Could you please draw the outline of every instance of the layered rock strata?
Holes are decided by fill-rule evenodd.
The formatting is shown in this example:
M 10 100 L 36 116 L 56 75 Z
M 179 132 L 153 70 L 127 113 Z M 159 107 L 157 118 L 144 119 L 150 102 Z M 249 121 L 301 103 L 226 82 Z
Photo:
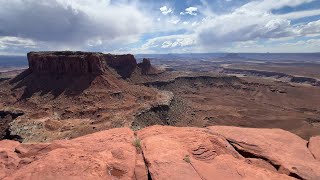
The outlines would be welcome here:
M 106 67 L 105 66 L 104 57 L 102 53 L 80 52 L 70 52 L 67 51 L 63 52 L 31 52 L 27 54 L 28 58 L 29 68 L 33 73 L 38 73 L 42 74 L 47 73 L 62 74 L 66 73 L 71 74 L 80 74 L 91 73 L 100 74 L 104 72 Z

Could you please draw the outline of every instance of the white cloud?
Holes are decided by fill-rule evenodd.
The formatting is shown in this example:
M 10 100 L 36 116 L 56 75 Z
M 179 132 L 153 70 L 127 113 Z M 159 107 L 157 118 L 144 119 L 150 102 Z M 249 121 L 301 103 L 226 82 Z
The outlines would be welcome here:
M 243 42 L 235 43 L 235 46 L 231 48 L 227 49 L 225 49 L 226 51 L 235 52 L 263 52 L 261 53 L 269 52 L 278 53 L 285 52 L 289 53 L 300 52 L 318 52 L 320 48 L 320 39 L 310 39 L 306 40 L 302 40 L 295 42 L 288 43 L 288 42 L 275 43 L 259 44 L 260 43 L 254 41 L 250 43 Z
M 290 47 L 295 47 L 300 48 L 304 46 L 311 48 L 317 47 L 320 48 L 320 39 L 311 39 L 307 40 L 304 40 L 292 43 L 284 43 L 280 44 L 283 45 L 287 47 L 289 46 Z M 316 50 L 319 51 L 319 49 Z
M 285 18 L 286 15 L 275 15 L 268 11 L 286 6 L 292 6 L 299 5 L 305 2 L 311 2 L 311 0 L 287 0 L 281 1 L 265 0 L 263 1 L 253 1 L 239 8 L 228 14 L 217 15 L 205 18 L 203 22 L 199 24 L 195 31 L 198 37 L 200 43 L 204 46 L 214 47 L 218 45 L 222 46 L 226 46 L 230 43 L 235 42 L 247 41 L 261 39 L 280 38 L 301 36 L 314 33 L 320 33 L 319 23 L 318 21 L 307 24 L 303 24 L 299 26 L 292 25 L 290 19 Z M 304 17 L 313 14 L 304 12 Z M 294 17 L 294 13 L 290 13 L 290 17 Z M 302 12 L 297 12 L 300 17 Z
M 320 37 L 320 20 L 311 22 L 293 24 L 294 20 L 311 16 L 320 15 L 320 9 L 296 11 L 285 14 L 274 14 L 273 11 L 285 7 L 294 7 L 317 0 L 252 0 L 237 8 L 233 6 L 223 13 L 217 14 L 210 9 L 212 5 L 205 0 L 200 0 L 202 5 L 190 6 L 179 14 L 189 16 L 179 16 L 174 13 L 175 7 L 168 5 L 160 7 L 159 2 L 155 3 L 149 1 L 145 3 L 138 0 L 66 0 L 0 0 L 0 53 L 11 47 L 11 52 L 22 49 L 38 48 L 42 50 L 61 50 L 65 49 L 106 51 L 118 49 L 137 52 L 158 52 L 157 50 L 169 51 L 196 50 L 201 51 L 226 50 L 230 47 L 243 52 L 255 49 L 262 51 L 264 47 L 271 51 L 275 50 L 268 43 L 275 43 L 281 51 L 286 46 L 290 46 L 291 50 L 304 43 L 292 44 L 285 44 L 288 40 L 293 41 L 302 37 L 315 39 Z M 316 40 L 303 42 L 313 44 L 313 46 L 302 46 L 312 49 L 316 48 Z M 230 0 L 218 1 L 223 4 L 239 4 L 238 2 Z M 160 37 L 153 37 L 157 34 L 168 35 Z M 150 39 L 145 40 L 145 32 Z M 138 44 L 143 46 L 131 48 Z M 267 45 L 261 45 L 261 42 L 267 43 Z
M 30 48 L 34 48 L 36 47 L 36 43 L 30 39 L 16 37 L 6 36 L 2 36 L 4 37 L 0 37 L 0 49 L 3 49 L 11 47 L 19 47 Z
M 285 19 L 277 18 L 269 14 L 265 13 L 252 13 L 254 12 L 245 13 L 233 12 L 233 13 L 225 15 L 215 17 L 208 19 L 203 23 L 200 24 L 197 30 L 198 36 L 202 42 L 206 45 L 210 45 L 212 43 L 222 43 L 227 42 L 242 41 L 253 40 L 259 38 L 273 38 L 285 36 L 289 36 L 290 31 L 286 31 L 290 26 L 290 21 Z M 243 18 L 246 21 L 242 21 Z
M 254 0 L 256 1 L 252 1 L 246 4 L 239 9 L 239 11 L 269 11 L 277 9 L 279 9 L 286 6 L 289 7 L 294 7 L 302 4 L 311 2 L 316 0 Z
M 160 11 L 161 11 L 163 15 L 166 15 L 174 12 L 173 11 L 172 9 L 167 7 L 168 6 L 162 6 L 161 8 L 160 6 Z
M 186 8 L 184 12 L 180 12 L 180 15 L 186 15 L 187 14 L 195 16 L 197 15 L 198 8 L 196 7 L 189 7 L 187 8 Z
M 192 23 L 191 26 L 193 27 L 198 25 L 200 23 L 196 21 Z
M 320 15 L 320 9 L 315 9 L 317 10 L 313 10 L 299 11 L 285 14 L 277 15 L 277 17 L 279 17 L 287 19 L 298 19 L 302 18 L 307 17 L 318 15 Z
M 159 52 L 159 49 L 163 49 L 163 50 L 172 52 L 173 51 L 176 49 L 184 48 L 190 46 L 192 46 L 196 44 L 196 37 L 193 35 L 185 34 L 187 35 L 184 34 L 180 35 L 174 35 L 158 37 L 150 39 L 144 44 L 139 48 L 134 49 L 134 51 L 143 52 L 150 52 L 154 53 L 155 52 Z
M 296 30 L 299 35 L 306 35 L 319 34 L 320 32 L 320 20 L 316 21 L 310 22 L 304 25 L 301 25 L 295 28 L 295 32 Z
M 54 48 L 60 46 L 78 48 L 90 45 L 113 44 L 121 40 L 125 43 L 139 38 L 137 37 L 145 32 L 150 25 L 150 21 L 147 15 L 143 14 L 138 8 L 131 4 L 116 4 L 110 3 L 110 0 L 84 0 L 80 1 L 60 0 L 44 1 L 46 0 L 11 0 L 1 2 L 0 11 L 0 36 L 10 36 L 31 39 L 36 42 L 44 43 Z
M 180 22 L 180 19 L 176 17 L 173 17 L 173 18 L 168 21 L 168 22 L 176 25 L 177 24 Z
M 203 51 L 215 51 L 213 50 L 224 51 L 228 47 L 249 52 L 254 51 L 254 47 L 258 48 L 260 52 L 265 52 L 263 44 L 262 46 L 260 40 L 268 42 L 280 43 L 300 37 L 316 36 L 320 34 L 320 29 L 319 21 L 316 21 L 308 23 L 302 23 L 298 25 L 294 25 L 291 23 L 291 19 L 297 19 L 310 16 L 317 15 L 319 10 L 298 11 L 286 14 L 277 15 L 272 13 L 272 10 L 281 8 L 287 6 L 293 7 L 313 1 L 311 0 L 285 0 L 281 1 L 271 0 L 255 0 L 257 1 L 252 1 L 228 13 L 218 15 L 211 11 L 201 14 L 202 20 L 196 19 L 190 19 L 181 22 L 179 18 L 170 18 L 167 22 L 177 25 L 176 29 L 180 23 L 188 35 L 177 35 L 158 38 L 154 38 L 144 44 L 144 50 L 157 49 L 155 48 L 174 50 L 178 48 L 182 49 L 183 47 L 180 39 L 172 39 L 176 38 L 189 37 L 182 42 L 193 42 L 191 43 L 185 43 L 194 50 Z M 196 13 L 199 7 L 203 13 L 205 11 L 200 5 L 197 9 L 190 7 L 180 14 L 189 14 Z M 276 50 L 269 47 L 264 47 L 270 49 L 271 52 Z M 284 45 L 278 48 L 283 50 Z

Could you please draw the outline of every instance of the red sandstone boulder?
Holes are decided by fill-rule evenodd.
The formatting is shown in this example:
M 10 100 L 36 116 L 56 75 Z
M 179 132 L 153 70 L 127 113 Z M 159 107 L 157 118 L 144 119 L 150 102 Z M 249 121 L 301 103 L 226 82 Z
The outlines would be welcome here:
M 316 159 L 320 161 L 320 136 L 314 136 L 316 137 L 311 137 L 309 141 L 308 147 L 311 152 L 315 158 Z
M 302 179 L 320 179 L 320 165 L 319 161 L 316 161 L 311 153 L 307 147 L 307 141 L 304 140 L 296 135 L 286 131 L 279 129 L 266 129 L 244 128 L 236 127 L 218 126 L 208 127 L 208 129 L 213 133 L 218 133 L 224 136 L 243 156 L 248 157 L 262 158 L 270 162 L 273 166 L 277 167 L 278 172 Z
M 15 171 L 16 168 L 19 164 L 20 159 L 16 153 L 14 151 L 16 147 L 20 145 L 20 143 L 16 141 L 15 141 L 4 140 L 0 141 L 0 179 L 3 179 L 8 174 L 10 174 Z
M 72 140 L 65 140 L 55 141 L 49 144 L 21 144 L 11 141 L 0 141 L 0 151 L 2 155 L 0 158 L 0 179 L 86 179 L 135 179 L 136 156 L 137 157 L 136 149 L 132 144 L 134 137 L 133 132 L 127 128 L 121 128 L 100 132 L 85 136 Z
M 154 126 L 138 131 L 137 135 L 141 140 L 143 153 L 151 176 L 153 180 L 164 179 L 179 179 L 183 180 L 202 179 L 281 179 L 293 179 L 290 177 L 270 170 L 266 168 L 262 168 L 249 163 L 231 146 L 225 138 L 206 129 L 196 128 L 188 128 L 170 127 Z

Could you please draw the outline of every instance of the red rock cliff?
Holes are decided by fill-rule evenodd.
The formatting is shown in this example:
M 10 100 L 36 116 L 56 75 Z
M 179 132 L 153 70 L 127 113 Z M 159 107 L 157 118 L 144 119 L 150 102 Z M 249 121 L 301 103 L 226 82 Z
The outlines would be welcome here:
M 105 72 L 105 64 L 104 59 L 102 53 L 80 52 L 74 52 L 67 51 L 63 52 L 32 52 L 28 53 L 29 68 L 32 72 L 37 73 L 51 73 L 60 74 L 69 73 L 73 74 L 94 73 L 99 74 Z
M 137 66 L 137 64 L 136 60 L 133 55 L 129 54 L 124 55 L 120 55 L 104 54 L 105 62 L 106 60 L 107 65 L 115 69 L 119 75 L 120 75 L 124 78 L 126 78 L 130 77 L 132 73 L 133 73 Z
M 29 70 L 31 70 L 31 72 L 43 74 L 83 74 L 88 73 L 101 74 L 105 72 L 108 67 L 113 69 L 123 78 L 129 78 L 134 71 L 139 67 L 142 75 L 157 74 L 158 72 L 151 64 L 149 59 L 143 59 L 143 62 L 137 64 L 137 62 L 133 55 L 129 54 L 121 55 L 106 54 L 95 52 L 66 51 L 51 51 L 46 52 L 32 52 L 28 53 Z
M 142 75 L 146 75 L 149 74 L 149 73 L 151 69 L 152 68 L 151 63 L 149 59 L 144 58 L 142 62 L 137 65 L 141 68 L 141 73 Z

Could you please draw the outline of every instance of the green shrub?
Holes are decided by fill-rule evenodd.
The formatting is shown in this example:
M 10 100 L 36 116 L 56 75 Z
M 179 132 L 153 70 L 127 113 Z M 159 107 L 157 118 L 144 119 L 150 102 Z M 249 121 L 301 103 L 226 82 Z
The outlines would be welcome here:
M 191 163 L 191 161 L 189 155 L 185 155 L 186 156 L 182 159 L 186 162 L 189 163 Z
M 136 148 L 137 150 L 141 150 L 141 140 L 138 138 L 137 138 L 133 141 L 133 144 Z

